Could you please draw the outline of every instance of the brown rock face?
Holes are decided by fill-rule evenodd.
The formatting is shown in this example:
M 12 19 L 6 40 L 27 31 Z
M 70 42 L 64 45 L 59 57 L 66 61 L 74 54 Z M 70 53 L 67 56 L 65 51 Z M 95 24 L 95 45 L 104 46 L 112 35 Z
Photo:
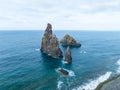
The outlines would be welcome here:
M 61 49 L 59 47 L 59 42 L 57 38 L 52 32 L 52 25 L 48 23 L 47 26 L 47 27 L 45 31 L 44 35 L 42 39 L 41 48 L 40 50 L 45 53 L 53 57 L 58 58 L 63 57 Z
M 64 75 L 68 75 L 70 73 L 66 70 L 61 68 L 57 70 L 59 71 L 57 72 L 59 72 Z
M 70 48 L 68 45 L 65 55 L 65 59 L 64 62 L 65 60 L 68 64 L 72 63 L 72 60 Z
M 63 46 L 67 46 L 80 47 L 82 45 L 80 43 L 76 41 L 73 37 L 67 34 L 67 36 L 66 34 L 60 42 L 60 44 L 61 42 Z

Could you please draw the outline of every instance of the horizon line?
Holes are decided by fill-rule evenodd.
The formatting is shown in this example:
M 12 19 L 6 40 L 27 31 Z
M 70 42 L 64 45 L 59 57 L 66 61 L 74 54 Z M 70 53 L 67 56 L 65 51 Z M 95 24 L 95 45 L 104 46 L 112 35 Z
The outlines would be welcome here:
M 72 30 L 65 29 L 67 30 L 61 29 L 63 30 L 57 29 L 55 30 L 54 28 L 53 31 L 120 31 L 120 30 L 77 30 L 79 29 L 74 30 L 70 29 Z M 16 29 L 11 30 L 13 29 L 3 29 L 5 30 L 0 30 L 1 31 L 46 31 L 42 29 L 34 29 L 36 30 L 32 29 L 27 30 L 29 29 L 27 29 L 23 30 L 22 28 L 21 30 L 19 29 L 14 30 Z

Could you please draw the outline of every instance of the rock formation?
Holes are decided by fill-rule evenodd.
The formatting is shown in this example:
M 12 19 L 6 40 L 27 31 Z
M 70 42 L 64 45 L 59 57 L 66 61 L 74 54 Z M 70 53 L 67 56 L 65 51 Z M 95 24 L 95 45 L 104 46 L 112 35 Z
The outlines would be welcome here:
M 65 60 L 63 60 L 69 64 L 73 62 L 72 61 L 71 53 L 69 45 L 66 50 L 65 56 Z
M 40 50 L 45 53 L 53 57 L 58 58 L 63 57 L 61 49 L 59 47 L 59 42 L 57 38 L 52 32 L 52 25 L 48 23 L 47 26 L 47 27 L 45 31 L 44 35 L 42 39 L 41 48 Z
M 67 34 L 67 36 L 66 34 L 60 42 L 60 44 L 61 42 L 63 46 L 71 46 L 80 47 L 82 45 L 80 43 L 76 41 L 73 37 Z
M 61 68 L 60 67 L 57 71 L 64 75 L 69 75 L 69 72 L 66 70 Z

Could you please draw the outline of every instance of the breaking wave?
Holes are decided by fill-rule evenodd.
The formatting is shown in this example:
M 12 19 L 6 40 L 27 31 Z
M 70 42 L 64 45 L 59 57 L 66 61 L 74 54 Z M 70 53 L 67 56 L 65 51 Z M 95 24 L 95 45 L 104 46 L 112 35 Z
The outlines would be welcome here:
M 68 62 L 63 60 L 62 63 L 64 64 L 68 64 Z
M 119 59 L 116 64 L 118 65 L 118 68 L 116 72 L 119 73 L 120 73 L 120 59 Z
M 39 47 L 38 49 L 35 49 L 35 51 L 40 51 Z
M 73 89 L 74 90 L 93 90 L 101 83 L 107 80 L 108 78 L 109 80 L 110 75 L 111 77 L 112 72 L 109 72 L 105 73 L 105 74 L 101 76 L 96 79 L 89 81 L 91 82 L 86 83 L 83 85 L 77 88 Z

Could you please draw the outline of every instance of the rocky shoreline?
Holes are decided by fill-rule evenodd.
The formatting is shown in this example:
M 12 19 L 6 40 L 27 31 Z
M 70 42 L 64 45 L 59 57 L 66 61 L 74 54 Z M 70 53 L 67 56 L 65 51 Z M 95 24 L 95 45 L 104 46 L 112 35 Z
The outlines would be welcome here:
M 120 75 L 116 75 L 118 76 L 115 75 L 115 76 L 103 82 L 99 84 L 95 90 L 120 90 Z

